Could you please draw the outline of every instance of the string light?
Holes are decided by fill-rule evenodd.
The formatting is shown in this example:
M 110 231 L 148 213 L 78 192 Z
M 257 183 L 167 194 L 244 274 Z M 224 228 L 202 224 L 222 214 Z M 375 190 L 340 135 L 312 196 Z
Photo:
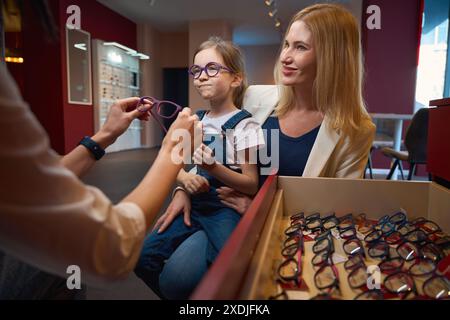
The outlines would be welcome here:
M 5 57 L 5 61 L 7 62 L 14 63 L 23 63 L 24 61 L 25 60 L 21 57 Z
M 276 0 L 265 0 L 264 2 L 265 4 L 268 8 L 269 9 L 268 16 L 274 19 L 274 25 L 281 33 L 282 31 L 282 25 L 281 21 L 278 16 L 278 8 Z
M 268 15 L 273 18 L 277 13 L 279 11 L 275 8 L 274 10 L 270 11 L 269 11 Z
M 275 27 L 278 28 L 281 26 L 281 23 L 279 19 L 276 19 L 275 22 Z

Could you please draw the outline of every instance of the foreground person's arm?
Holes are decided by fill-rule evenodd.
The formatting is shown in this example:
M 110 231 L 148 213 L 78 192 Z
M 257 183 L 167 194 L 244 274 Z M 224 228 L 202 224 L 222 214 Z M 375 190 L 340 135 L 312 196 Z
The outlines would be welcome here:
M 159 211 L 165 199 L 171 190 L 171 188 L 180 170 L 184 164 L 180 161 L 177 165 L 172 159 L 175 147 L 177 142 L 171 139 L 173 131 L 181 129 L 188 130 L 193 138 L 194 121 L 198 120 L 197 116 L 191 116 L 191 109 L 185 108 L 179 115 L 177 119 L 172 125 L 163 142 L 160 151 L 151 168 L 139 185 L 127 196 L 121 202 L 132 202 L 139 206 L 146 213 L 146 228 L 148 229 Z M 191 141 L 191 151 L 193 148 L 193 141 Z
M 136 108 L 139 101 L 138 97 L 134 97 L 116 101 L 110 108 L 106 121 L 100 129 L 91 139 L 99 145 L 104 150 L 116 141 L 118 137 L 122 135 L 128 128 L 133 120 L 138 119 L 147 121 L 149 119 L 149 115 L 148 111 L 151 106 L 151 102 L 147 101 L 147 103 Z M 96 160 L 92 153 L 85 147 L 81 145 L 79 145 L 61 159 L 61 163 L 79 177 L 83 176 L 94 164 Z M 133 109 L 128 112 L 129 109 Z
M 97 188 L 84 185 L 75 175 L 61 164 L 60 158 L 49 146 L 49 140 L 44 130 L 21 98 L 16 87 L 4 66 L 0 66 L 0 242 L 0 248 L 10 254 L 45 271 L 65 276 L 68 265 L 78 265 L 81 270 L 81 282 L 96 284 L 109 280 L 123 278 L 133 269 L 140 253 L 141 247 L 148 225 L 159 209 L 181 165 L 177 165 L 171 162 L 169 156 L 173 144 L 166 140 L 154 165 L 136 189 L 120 203 L 115 205 Z M 192 127 L 194 118 L 187 115 L 183 122 L 186 127 Z M 164 178 L 160 177 L 164 171 Z

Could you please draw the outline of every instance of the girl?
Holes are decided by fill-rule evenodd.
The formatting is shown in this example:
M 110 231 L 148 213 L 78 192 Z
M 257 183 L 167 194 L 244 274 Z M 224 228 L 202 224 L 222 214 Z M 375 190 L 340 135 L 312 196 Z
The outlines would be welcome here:
M 201 110 L 197 112 L 203 126 L 203 144 L 194 153 L 194 163 L 198 164 L 196 174 L 181 171 L 177 179 L 191 195 L 191 216 L 177 217 L 163 234 L 155 230 L 147 237 L 135 272 L 158 295 L 165 298 L 165 293 L 159 290 L 159 276 L 165 262 L 185 239 L 201 229 L 207 234 L 209 244 L 206 248 L 207 265 L 211 264 L 239 221 L 241 214 L 222 204 L 215 190 L 225 185 L 250 196 L 254 195 L 258 189 L 258 175 L 256 161 L 256 151 L 259 146 L 264 144 L 264 139 L 258 123 L 248 112 L 240 109 L 246 87 L 243 58 L 239 49 L 231 43 L 217 37 L 213 37 L 201 44 L 194 56 L 194 65 L 190 67 L 189 72 L 193 78 L 194 85 L 202 97 L 210 102 L 210 111 Z M 176 298 L 187 298 L 191 292 L 180 292 Z M 203 274 L 199 274 L 190 281 L 198 282 Z M 186 269 L 179 269 L 181 277 Z
M 366 110 L 362 97 L 363 68 L 359 29 L 357 21 L 344 7 L 332 4 L 318 4 L 306 8 L 294 15 L 287 29 L 275 69 L 275 79 L 279 89 L 279 101 L 275 109 L 275 116 L 268 117 L 258 117 L 269 136 L 272 131 L 279 130 L 279 158 L 278 175 L 293 176 L 341 178 L 357 179 L 362 178 L 374 136 L 375 128 Z M 161 277 L 161 282 L 166 290 L 180 291 L 191 285 L 189 273 L 183 279 L 178 277 L 176 271 L 183 267 L 187 261 L 191 261 L 189 270 L 193 275 L 204 268 L 205 260 L 201 249 L 208 245 L 206 236 L 200 231 L 186 240 L 176 251 L 166 264 Z M 246 195 L 226 187 L 221 187 L 217 191 L 225 204 L 241 213 L 246 211 L 252 199 Z M 184 191 L 177 191 L 163 220 L 157 221 L 167 226 L 181 212 L 189 212 L 189 201 Z M 267 139 L 267 149 L 271 149 L 271 139 Z M 265 176 L 260 176 L 260 182 L 264 182 Z M 261 101 L 257 93 L 254 100 Z M 260 104 L 253 101 L 249 106 Z M 278 94 L 274 85 L 273 94 Z M 259 114 L 267 114 L 266 109 Z M 257 109 L 254 115 L 258 116 Z

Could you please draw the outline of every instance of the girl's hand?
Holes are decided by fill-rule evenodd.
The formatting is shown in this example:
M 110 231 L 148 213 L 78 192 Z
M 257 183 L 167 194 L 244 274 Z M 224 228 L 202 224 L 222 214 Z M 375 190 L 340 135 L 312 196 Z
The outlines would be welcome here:
M 196 149 L 193 156 L 194 164 L 197 164 L 204 169 L 208 171 L 213 169 L 216 165 L 216 161 L 214 156 L 212 150 L 202 143 L 199 148 Z
M 204 177 L 203 176 L 191 173 L 187 173 L 184 178 L 182 182 L 183 185 L 186 190 L 191 194 L 195 194 L 209 191 L 209 187 L 210 187 L 208 180 Z
M 227 187 L 222 187 L 217 189 L 218 196 L 222 203 L 235 210 L 242 215 L 246 212 L 250 205 L 253 199 L 239 192 L 238 192 L 231 188 Z

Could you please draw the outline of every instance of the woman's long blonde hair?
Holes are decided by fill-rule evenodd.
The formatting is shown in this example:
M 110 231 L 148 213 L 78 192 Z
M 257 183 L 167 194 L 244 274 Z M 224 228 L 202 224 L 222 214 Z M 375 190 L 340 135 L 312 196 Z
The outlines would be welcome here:
M 304 22 L 312 33 L 316 51 L 317 69 L 316 78 L 313 84 L 313 100 L 318 110 L 328 116 L 334 129 L 340 130 L 351 138 L 356 134 L 362 123 L 370 118 L 365 106 L 362 95 L 363 69 L 360 34 L 356 19 L 351 13 L 341 6 L 333 4 L 317 4 L 306 8 L 297 13 L 291 20 L 286 32 L 288 33 L 293 23 L 300 20 Z M 284 115 L 295 106 L 294 88 L 280 84 L 281 63 L 278 59 L 274 71 L 275 79 L 280 89 L 280 97 L 276 112 L 278 116 Z
M 226 67 L 230 69 L 233 73 L 241 76 L 242 80 L 241 85 L 233 90 L 233 102 L 236 107 L 240 109 L 242 106 L 245 92 L 248 86 L 248 82 L 245 70 L 245 65 L 243 55 L 240 49 L 230 41 L 226 41 L 221 38 L 217 36 L 212 36 L 206 41 L 202 43 L 194 53 L 194 59 L 197 54 L 201 51 L 206 49 L 213 48 L 220 54 L 223 60 Z

